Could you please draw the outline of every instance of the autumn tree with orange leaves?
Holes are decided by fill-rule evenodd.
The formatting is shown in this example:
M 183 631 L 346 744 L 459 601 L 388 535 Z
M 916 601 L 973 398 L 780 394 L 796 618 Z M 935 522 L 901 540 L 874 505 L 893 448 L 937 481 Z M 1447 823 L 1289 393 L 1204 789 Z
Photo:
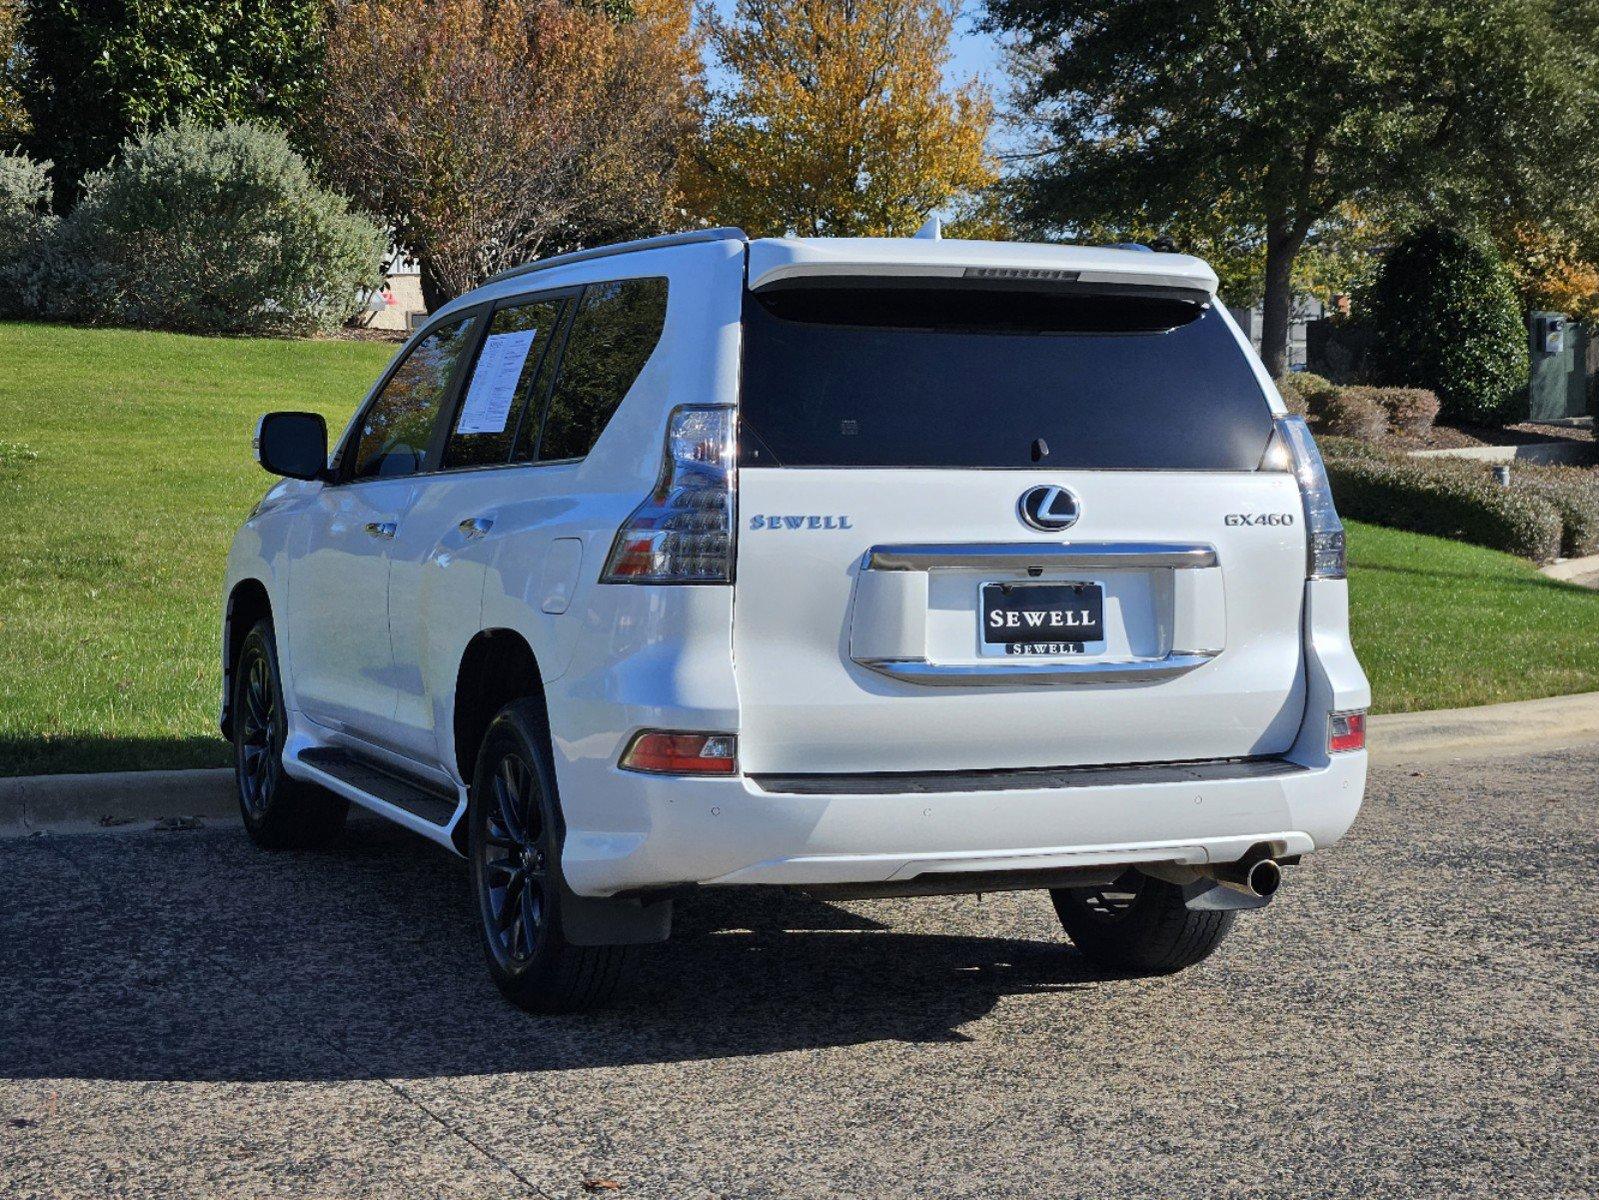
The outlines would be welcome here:
M 1562 312 L 1589 324 L 1599 319 L 1599 266 L 1588 258 L 1576 240 L 1554 229 L 1523 222 L 1500 234 L 1495 240 L 1515 283 L 1524 307 Z
M 997 175 L 984 146 L 992 118 L 992 101 L 977 82 L 949 90 L 942 81 L 958 0 L 740 0 L 729 19 L 707 13 L 706 35 L 729 82 L 710 97 L 706 124 L 683 173 L 686 203 L 716 223 L 735 224 L 756 235 L 860 236 L 909 234 L 933 211 L 991 184 Z
M 500 270 L 538 256 L 660 230 L 670 219 L 679 151 L 693 128 L 701 68 L 691 29 L 690 0 L 637 0 L 622 6 L 558 0 L 344 0 L 330 8 L 324 96 L 305 133 L 333 183 L 391 224 L 397 243 L 419 259 L 430 310 Z

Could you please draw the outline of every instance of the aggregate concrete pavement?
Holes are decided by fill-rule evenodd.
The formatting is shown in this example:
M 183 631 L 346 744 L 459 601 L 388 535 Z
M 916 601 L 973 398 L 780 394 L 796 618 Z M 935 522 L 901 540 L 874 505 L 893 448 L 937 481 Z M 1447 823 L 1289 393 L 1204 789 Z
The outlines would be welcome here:
M 1133 981 L 1099 974 L 1069 947 L 1040 894 L 828 905 L 789 895 L 708 895 L 680 905 L 677 938 L 648 952 L 635 997 L 603 1014 L 536 1019 L 504 1006 L 485 979 L 474 940 L 463 865 L 408 835 L 364 819 L 329 853 L 256 852 L 237 828 L 37 836 L 0 842 L 0 1193 L 9 1196 L 546 1196 L 697 1197 L 1594 1196 L 1599 1142 L 1599 746 L 1536 756 L 1377 773 L 1362 818 L 1344 846 L 1298 867 L 1269 911 L 1247 916 L 1213 959 L 1178 977 Z

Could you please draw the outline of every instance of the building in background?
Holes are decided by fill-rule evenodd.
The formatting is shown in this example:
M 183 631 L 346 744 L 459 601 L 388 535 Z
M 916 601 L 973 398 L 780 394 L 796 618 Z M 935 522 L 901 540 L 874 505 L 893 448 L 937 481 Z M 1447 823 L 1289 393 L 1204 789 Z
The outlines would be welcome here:
M 365 306 L 356 320 L 361 327 L 376 330 L 409 333 L 427 316 L 427 310 L 422 291 L 419 265 L 395 248 L 385 263 L 385 278 L 382 288 L 367 295 Z

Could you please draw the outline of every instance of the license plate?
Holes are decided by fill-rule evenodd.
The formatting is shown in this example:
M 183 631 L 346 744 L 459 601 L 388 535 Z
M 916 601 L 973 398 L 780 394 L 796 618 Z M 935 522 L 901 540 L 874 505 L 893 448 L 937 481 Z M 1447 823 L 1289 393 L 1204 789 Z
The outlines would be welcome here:
M 980 621 L 985 652 L 1018 655 L 1084 654 L 1091 644 L 1104 643 L 1103 587 L 1096 583 L 994 583 L 982 585 Z

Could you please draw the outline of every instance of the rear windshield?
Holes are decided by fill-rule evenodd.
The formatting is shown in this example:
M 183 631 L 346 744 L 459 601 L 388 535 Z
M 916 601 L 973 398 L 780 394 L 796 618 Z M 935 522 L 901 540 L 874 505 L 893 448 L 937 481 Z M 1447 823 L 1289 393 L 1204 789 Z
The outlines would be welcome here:
M 1269 405 L 1240 346 L 1216 309 L 1178 296 L 916 287 L 816 286 L 745 295 L 740 450 L 745 466 L 1070 468 L 1251 471 L 1258 467 L 1273 429 Z

